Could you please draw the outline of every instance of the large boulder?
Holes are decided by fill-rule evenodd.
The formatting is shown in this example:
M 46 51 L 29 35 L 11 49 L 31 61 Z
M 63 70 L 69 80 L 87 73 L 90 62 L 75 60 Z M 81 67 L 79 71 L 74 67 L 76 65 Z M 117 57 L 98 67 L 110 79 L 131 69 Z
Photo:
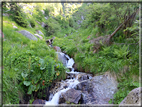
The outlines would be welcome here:
M 67 58 L 66 58 L 64 53 L 60 52 L 56 52 L 58 57 L 58 60 L 62 62 L 65 67 L 67 64 Z
M 80 82 L 75 88 L 77 90 L 81 90 L 82 92 L 81 104 L 108 104 L 108 101 L 113 98 L 113 96 L 117 90 L 117 81 L 115 80 L 116 79 L 108 75 L 99 75 L 101 76 L 96 76 L 91 79 L 85 80 Z
M 71 89 L 67 90 L 64 94 L 63 92 L 62 97 L 64 98 L 64 102 L 65 101 L 72 103 L 78 104 L 79 99 L 80 101 L 81 95 L 81 91 L 73 89 Z
M 24 36 L 32 40 L 37 40 L 37 39 L 34 35 L 29 32 L 25 30 L 20 30 L 22 31 L 17 31 L 20 33 Z
M 121 105 L 124 106 L 126 104 L 132 104 L 137 105 L 135 104 L 140 104 L 142 100 L 141 101 L 142 91 L 142 87 L 138 87 L 140 88 L 136 88 L 131 91 L 124 99 L 120 104 L 121 107 Z

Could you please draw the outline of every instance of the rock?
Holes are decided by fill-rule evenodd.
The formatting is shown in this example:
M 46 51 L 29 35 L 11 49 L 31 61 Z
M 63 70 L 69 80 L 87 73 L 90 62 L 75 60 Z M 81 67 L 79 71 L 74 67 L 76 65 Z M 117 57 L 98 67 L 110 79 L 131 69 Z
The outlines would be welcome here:
M 67 37 L 67 33 L 66 35 L 63 37 Z
M 5 13 L 3 13 L 3 16 L 8 16 L 9 18 L 9 14 Z
M 47 21 L 48 17 L 49 16 L 47 16 L 43 18 L 45 18 Z
M 18 27 L 14 26 L 12 27 L 18 29 Z
M 42 24 L 40 22 L 36 21 L 38 24 Z
M 47 46 L 48 44 L 51 48 L 52 47 L 53 41 L 55 38 L 54 36 L 52 39 L 50 39 L 46 40 Z
M 83 21 L 78 20 L 77 22 L 79 26 Z
M 75 71 L 78 71 L 77 66 L 77 65 L 78 64 L 74 63 L 73 67 Z
M 84 16 L 81 16 L 81 19 L 84 20 Z
M 45 104 L 46 100 L 39 99 L 35 99 L 37 100 L 34 100 L 32 104 Z
M 80 81 L 87 80 L 92 78 L 92 74 L 81 73 L 79 74 L 78 75 L 78 81 Z
M 60 96 L 59 100 L 59 104 L 61 104 L 65 103 L 65 99 L 64 98 Z
M 27 25 L 31 28 L 32 28 L 31 24 Z
M 25 30 L 21 30 L 23 31 L 17 31 L 20 33 L 24 36 L 25 36 L 30 39 L 33 40 L 37 40 L 37 38 L 29 32 Z
M 67 75 L 67 79 L 71 79 L 76 78 L 77 74 L 72 73 L 68 72 L 66 73 Z
M 73 67 L 75 71 L 85 72 L 83 68 L 81 67 L 79 68 L 77 64 L 78 63 L 74 63 Z M 72 56 L 71 55 L 71 57 L 72 57 Z
M 52 48 L 58 52 L 62 52 L 61 51 L 60 47 L 56 46 L 52 46 L 54 47 Z
M 40 35 L 45 35 L 39 30 L 35 31 Z
M 14 28 L 18 29 L 18 27 L 13 24 L 15 23 L 12 23 L 13 27 Z
M 83 91 L 82 92 L 81 104 L 108 104 L 108 101 L 113 98 L 114 93 L 117 91 L 117 81 L 115 81 L 115 80 L 112 76 L 104 75 L 99 75 L 101 76 L 96 76 L 91 79 L 87 80 L 84 80 L 79 83 L 75 88 L 75 89 Z M 84 78 L 86 78 L 85 76 Z
M 81 67 L 82 66 L 78 67 L 77 63 L 74 63 L 73 67 L 75 71 L 85 72 L 83 68 Z
M 58 52 L 57 51 L 58 60 L 62 62 L 65 67 L 67 63 L 67 58 L 66 58 L 64 53 Z
M 34 35 L 42 40 L 43 38 L 43 37 L 37 34 L 34 34 Z
M 69 90 L 62 94 L 62 96 L 65 100 L 66 101 L 70 101 L 68 102 L 72 103 L 78 104 L 79 99 L 80 101 L 81 95 L 81 91 L 73 89 L 69 89 Z
M 46 25 L 43 21 L 41 24 L 42 27 L 45 27 Z
M 140 104 L 141 102 L 142 91 L 142 87 L 138 87 L 140 88 L 136 88 L 131 91 L 124 99 L 120 104 L 120 106 L 126 104 Z
M 43 10 L 40 11 L 44 14 L 45 14 L 45 11 Z

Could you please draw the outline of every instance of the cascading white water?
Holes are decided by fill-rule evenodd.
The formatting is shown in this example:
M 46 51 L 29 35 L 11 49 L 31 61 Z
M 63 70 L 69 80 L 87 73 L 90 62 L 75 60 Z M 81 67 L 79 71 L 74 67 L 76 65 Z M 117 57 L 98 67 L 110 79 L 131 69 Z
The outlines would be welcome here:
M 59 96 L 60 98 L 61 93 L 64 93 L 68 90 L 75 87 L 79 82 L 78 79 L 78 77 L 77 77 L 73 79 L 68 79 L 64 81 L 62 79 L 62 82 L 69 84 L 67 88 L 65 89 L 63 89 L 57 92 L 52 98 L 51 100 L 51 97 L 49 101 L 46 101 L 45 106 L 48 105 L 58 105 L 59 101 Z M 73 74 L 77 74 L 80 72 L 74 72 L 74 68 L 72 67 L 74 63 L 74 60 L 67 55 L 63 53 L 59 53 L 62 55 L 63 55 L 68 59 L 66 65 L 67 68 L 71 68 L 71 72 L 67 72 Z
M 74 61 L 71 57 L 68 61 L 67 66 L 67 68 L 72 68 L 72 67 L 74 63 Z
M 51 101 L 46 101 L 45 105 L 57 105 L 59 101 L 59 96 L 60 98 L 61 93 L 65 92 L 71 88 L 67 88 L 65 89 L 64 89 L 56 93 L 53 97 Z

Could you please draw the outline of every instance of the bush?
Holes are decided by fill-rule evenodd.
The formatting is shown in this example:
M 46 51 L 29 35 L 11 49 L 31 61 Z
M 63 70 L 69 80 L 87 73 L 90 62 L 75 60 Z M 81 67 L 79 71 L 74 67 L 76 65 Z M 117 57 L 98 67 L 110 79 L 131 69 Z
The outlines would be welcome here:
M 16 7 L 17 9 L 15 11 L 14 16 L 15 14 L 14 18 L 15 22 L 21 26 L 23 27 L 27 27 L 28 25 L 27 21 L 26 21 L 24 16 L 21 14 L 25 14 L 19 9 L 22 9 L 17 6 Z
M 35 27 L 35 21 L 34 20 L 30 20 L 30 23 L 33 28 Z
M 46 22 L 47 26 L 46 25 L 45 30 L 48 32 L 46 34 L 48 35 L 46 36 L 55 35 L 53 34 L 58 35 L 56 33 L 60 31 L 61 29 L 60 24 L 54 19 L 50 17 Z
M 22 16 L 15 16 L 14 18 L 16 23 L 23 27 L 27 27 L 28 25 L 28 23 L 24 20 Z
M 74 22 L 73 18 L 69 18 L 69 25 L 70 27 L 74 27 Z
M 61 26 L 61 27 L 66 29 L 67 28 L 69 27 L 69 23 L 63 16 L 60 15 L 56 16 L 56 18 L 55 18 L 57 22 L 58 20 L 58 22 Z
M 48 16 L 49 16 L 49 12 L 51 12 L 46 8 L 45 10 L 44 8 L 45 14 L 43 15 Z

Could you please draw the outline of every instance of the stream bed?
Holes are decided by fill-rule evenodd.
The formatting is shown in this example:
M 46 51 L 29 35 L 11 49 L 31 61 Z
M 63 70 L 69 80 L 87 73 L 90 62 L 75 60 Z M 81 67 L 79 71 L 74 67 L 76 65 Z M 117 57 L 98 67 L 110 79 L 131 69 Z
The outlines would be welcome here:
M 94 77 L 92 76 L 94 75 L 81 72 L 74 71 L 74 70 L 73 66 L 75 62 L 74 62 L 73 58 L 71 58 L 67 55 L 61 52 L 57 52 L 58 55 L 58 59 L 62 62 L 65 67 L 70 69 L 70 72 L 67 72 L 66 70 L 67 76 L 66 80 L 62 80 L 59 82 L 57 82 L 54 88 L 50 90 L 50 92 L 49 101 L 47 101 L 45 102 L 45 106 L 56 105 L 63 104 L 67 104 L 68 101 L 68 104 L 109 104 L 108 101 L 113 98 L 113 96 L 117 90 L 117 82 L 113 76 L 111 74 L 107 73 L 103 75 L 95 76 Z
M 59 103 L 59 98 L 61 94 L 66 92 L 68 90 L 75 87 L 78 83 L 81 83 L 78 81 L 78 77 L 77 76 L 70 79 L 67 79 L 63 81 L 62 79 L 61 84 L 61 86 L 59 87 L 58 88 L 57 94 L 56 92 L 53 97 L 53 94 L 50 94 L 49 101 L 46 101 L 45 105 L 58 105 Z M 66 72 L 66 73 L 74 75 L 79 74 L 79 72 L 75 72 L 73 66 L 74 62 L 75 64 L 74 60 L 67 55 L 61 52 L 56 52 L 61 55 L 62 55 L 62 58 L 66 58 L 67 59 L 65 64 L 63 63 L 66 67 L 71 69 L 71 71 L 70 72 Z

